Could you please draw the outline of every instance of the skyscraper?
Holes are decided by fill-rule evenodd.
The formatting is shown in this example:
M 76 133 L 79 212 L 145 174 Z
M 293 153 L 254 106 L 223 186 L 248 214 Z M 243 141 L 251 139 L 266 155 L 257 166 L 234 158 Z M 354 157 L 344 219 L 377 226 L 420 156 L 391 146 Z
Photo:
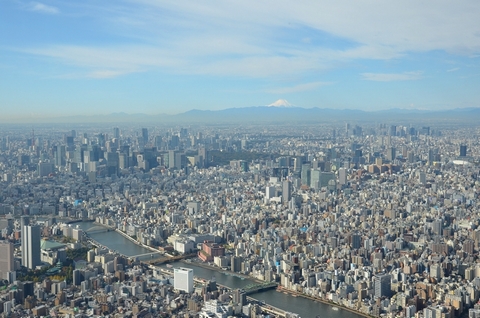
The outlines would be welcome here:
M 55 153 L 55 165 L 58 166 L 65 166 L 66 160 L 66 147 L 62 145 L 57 147 Z
M 340 185 L 345 185 L 347 182 L 347 172 L 345 168 L 340 168 L 338 172 L 339 180 Z
M 35 225 L 35 226 L 26 225 L 22 227 L 22 265 L 30 269 L 35 269 L 37 265 L 41 265 L 40 256 L 40 227 Z
M 142 128 L 142 137 L 144 145 L 146 145 L 148 142 L 149 138 L 148 133 L 148 129 L 146 128 Z
M 310 173 L 310 187 L 316 190 L 318 190 L 320 187 L 320 180 L 321 170 L 319 169 L 312 169 Z
M 395 125 L 391 125 L 389 129 L 389 135 L 392 136 L 396 136 L 396 132 L 397 128 Z
M 193 282 L 194 282 L 193 277 L 193 270 L 188 268 L 175 268 L 174 271 L 174 287 L 175 289 L 189 293 L 193 292 L 194 287 Z
M 117 138 L 116 139 L 120 138 L 120 129 L 118 127 L 114 127 L 113 130 L 113 138 Z
M 391 275 L 389 274 L 376 274 L 374 278 L 374 292 L 375 292 L 374 296 L 379 298 L 384 296 L 388 297 L 390 295 L 391 289 Z
M 460 157 L 466 157 L 467 155 L 467 146 L 465 145 L 460 145 Z
M 392 161 L 396 158 L 396 149 L 393 147 L 389 147 L 391 148 L 387 149 L 387 154 L 386 156 L 387 160 Z
M 302 185 L 306 185 L 310 186 L 311 172 L 311 166 L 308 162 L 307 164 L 303 164 L 301 167 L 301 179 Z M 298 159 L 297 157 L 296 159 Z
M 30 224 L 29 223 L 30 218 L 27 216 L 22 216 L 20 220 L 21 240 L 21 246 L 22 260 L 22 264 L 25 265 L 24 261 L 26 258 L 25 253 L 27 249 L 26 244 L 26 240 L 24 239 L 26 236 L 25 231 L 25 227 Z
M 284 180 L 282 186 L 282 201 L 285 203 L 289 202 L 291 198 L 292 194 L 291 184 L 290 181 L 286 180 Z
M 14 271 L 14 254 L 13 256 L 14 249 L 13 244 L 9 242 L 5 241 L 0 241 L 0 278 L 9 280 L 10 273 Z

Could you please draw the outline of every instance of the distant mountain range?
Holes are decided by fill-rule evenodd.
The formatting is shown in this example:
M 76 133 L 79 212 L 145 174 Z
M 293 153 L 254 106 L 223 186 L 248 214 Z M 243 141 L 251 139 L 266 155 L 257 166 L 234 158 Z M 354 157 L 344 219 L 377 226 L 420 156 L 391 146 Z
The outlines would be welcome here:
M 253 123 L 321 123 L 354 121 L 363 122 L 368 121 L 400 123 L 413 122 L 439 122 L 456 124 L 461 123 L 476 123 L 480 118 L 480 108 L 461 108 L 437 111 L 412 109 L 394 109 L 374 111 L 367 111 L 352 109 L 304 108 L 291 106 L 287 101 L 279 100 L 276 105 L 247 107 L 241 108 L 230 108 L 222 110 L 199 110 L 195 109 L 174 115 L 161 114 L 155 115 L 150 115 L 139 113 L 129 114 L 122 112 L 105 115 L 85 116 L 73 116 L 43 119 L 38 122 L 48 123 L 123 123 L 157 122 L 162 123 Z

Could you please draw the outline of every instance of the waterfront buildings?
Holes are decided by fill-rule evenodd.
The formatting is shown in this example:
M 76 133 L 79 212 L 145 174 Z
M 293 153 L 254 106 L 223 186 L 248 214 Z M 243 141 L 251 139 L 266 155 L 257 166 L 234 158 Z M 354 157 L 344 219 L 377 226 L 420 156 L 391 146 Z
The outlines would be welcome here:
M 176 290 L 183 291 L 187 293 L 189 293 L 193 292 L 194 284 L 193 270 L 188 268 L 174 268 L 174 287 Z

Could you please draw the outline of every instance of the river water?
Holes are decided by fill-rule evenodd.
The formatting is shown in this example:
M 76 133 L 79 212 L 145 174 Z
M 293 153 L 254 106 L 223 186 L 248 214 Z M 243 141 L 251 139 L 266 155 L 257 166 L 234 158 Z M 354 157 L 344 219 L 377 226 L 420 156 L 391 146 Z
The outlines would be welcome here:
M 114 250 L 124 255 L 129 256 L 133 256 L 151 253 L 148 249 L 138 245 L 116 232 L 115 231 L 94 233 L 94 232 L 102 227 L 94 222 L 79 222 L 77 223 L 72 223 L 72 227 L 78 226 L 84 231 L 93 230 L 93 233 L 88 235 L 96 241 L 112 250 Z
M 268 304 L 287 311 L 299 314 L 303 318 L 314 318 L 318 315 L 322 318 L 336 318 L 340 317 L 351 318 L 359 318 L 360 316 L 342 309 L 335 310 L 332 306 L 300 297 L 297 297 L 274 290 L 267 290 L 269 291 L 260 292 L 250 295 L 250 297 L 263 301 Z M 111 232 L 94 233 L 89 235 L 95 240 L 111 249 L 115 250 L 122 254 L 129 256 L 139 255 L 149 253 L 149 250 L 135 244 L 116 232 L 110 231 Z M 194 271 L 194 276 L 210 280 L 213 276 L 218 283 L 233 288 L 242 288 L 254 282 L 251 280 L 232 275 L 227 275 L 228 272 L 222 272 L 197 266 L 191 263 L 175 262 L 173 266 L 192 268 Z M 98 228 L 98 226 L 92 222 L 81 222 L 72 224 L 72 226 L 78 226 L 87 232 L 89 229 Z

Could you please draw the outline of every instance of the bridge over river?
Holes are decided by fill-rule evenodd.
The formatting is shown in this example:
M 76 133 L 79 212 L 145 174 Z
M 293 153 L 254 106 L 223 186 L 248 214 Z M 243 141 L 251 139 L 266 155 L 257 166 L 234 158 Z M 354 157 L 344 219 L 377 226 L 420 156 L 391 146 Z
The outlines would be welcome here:
M 104 233 L 112 231 L 114 231 L 113 229 L 103 226 L 97 225 L 99 226 L 94 226 L 85 231 L 84 232 L 88 235 L 96 234 L 100 233 Z
M 253 294 L 258 292 L 267 290 L 275 288 L 277 288 L 278 284 L 275 282 L 265 282 L 267 283 L 251 284 L 250 284 L 244 287 L 243 289 L 247 295 Z
M 165 254 L 164 252 L 150 252 L 152 253 L 138 254 L 140 255 L 128 256 L 131 258 L 138 261 L 151 265 L 159 265 L 172 262 L 181 260 L 189 258 L 196 256 L 196 254 L 186 254 L 174 256 Z

